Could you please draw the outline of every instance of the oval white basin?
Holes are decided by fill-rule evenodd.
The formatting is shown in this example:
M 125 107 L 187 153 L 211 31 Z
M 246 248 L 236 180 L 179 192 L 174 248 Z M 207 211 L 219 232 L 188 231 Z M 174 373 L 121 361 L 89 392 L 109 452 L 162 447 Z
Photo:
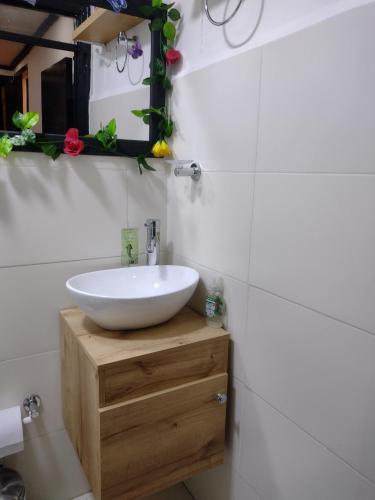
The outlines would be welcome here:
M 120 330 L 143 328 L 161 323 L 170 319 L 189 301 L 196 288 L 199 278 L 198 272 L 188 267 L 168 265 L 164 266 L 145 266 L 105 270 L 77 275 L 67 280 L 66 285 L 76 305 L 98 324 L 105 329 Z

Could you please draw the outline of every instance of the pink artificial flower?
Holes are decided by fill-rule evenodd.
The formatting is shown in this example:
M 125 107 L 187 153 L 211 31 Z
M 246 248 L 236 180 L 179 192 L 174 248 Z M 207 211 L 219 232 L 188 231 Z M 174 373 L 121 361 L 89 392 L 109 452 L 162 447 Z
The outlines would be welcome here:
M 170 50 L 169 48 L 165 54 L 165 59 L 167 64 L 175 64 L 180 60 L 182 56 L 180 52 L 178 50 L 171 48 Z
M 71 128 L 67 131 L 64 143 L 64 153 L 70 156 L 75 157 L 79 155 L 83 151 L 85 146 L 83 141 L 79 139 L 79 130 L 75 128 Z

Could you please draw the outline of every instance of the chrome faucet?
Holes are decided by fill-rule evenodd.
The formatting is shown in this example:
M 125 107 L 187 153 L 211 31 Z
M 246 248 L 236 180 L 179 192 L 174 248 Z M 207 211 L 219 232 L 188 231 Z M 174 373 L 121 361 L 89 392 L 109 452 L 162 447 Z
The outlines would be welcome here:
M 158 265 L 160 258 L 160 220 L 156 219 L 149 219 L 145 222 L 145 226 L 147 229 L 147 265 Z

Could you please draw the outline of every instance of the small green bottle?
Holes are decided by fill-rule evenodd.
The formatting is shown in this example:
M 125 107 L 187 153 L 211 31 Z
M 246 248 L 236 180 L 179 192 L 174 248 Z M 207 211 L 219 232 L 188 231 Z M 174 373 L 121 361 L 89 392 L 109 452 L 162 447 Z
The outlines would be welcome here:
M 209 327 L 220 328 L 223 326 L 223 322 L 225 311 L 225 305 L 223 295 L 223 290 L 222 279 L 218 279 L 214 278 L 212 282 L 208 289 L 205 305 L 206 320 Z

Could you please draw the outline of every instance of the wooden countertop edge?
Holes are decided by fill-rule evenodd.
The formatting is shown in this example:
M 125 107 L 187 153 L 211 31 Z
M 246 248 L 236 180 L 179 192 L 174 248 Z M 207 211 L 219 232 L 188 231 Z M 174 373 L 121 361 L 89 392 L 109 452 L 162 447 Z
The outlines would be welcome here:
M 151 352 L 142 354 L 129 358 L 120 359 L 112 361 L 107 361 L 99 362 L 93 359 L 85 348 L 85 347 L 81 342 L 81 345 L 92 363 L 94 363 L 100 373 L 108 369 L 112 369 L 128 363 L 129 362 L 135 362 L 141 360 L 147 360 L 147 358 L 151 358 L 158 352 L 165 352 L 172 353 L 174 352 L 190 346 L 193 344 L 203 344 L 211 342 L 215 340 L 218 342 L 228 342 L 230 335 L 227 333 L 215 338 L 207 339 L 202 339 L 192 342 L 181 345 L 177 345 L 168 347 L 164 347 L 157 351 L 156 350 Z
M 112 361 L 106 360 L 101 361 L 93 357 L 82 340 L 83 337 L 87 337 L 107 331 L 90 320 L 95 327 L 94 331 L 80 330 L 74 329 L 77 340 L 81 346 L 85 355 L 90 362 L 97 370 L 101 372 L 107 369 L 118 367 L 131 361 L 132 362 L 152 356 L 157 352 L 167 351 L 171 352 L 193 344 L 203 344 L 214 340 L 226 342 L 230 339 L 230 334 L 222 328 L 216 329 L 208 326 L 204 323 L 200 329 L 209 328 L 212 332 L 212 337 L 201 338 L 196 340 L 194 339 L 182 344 L 168 346 L 164 343 L 152 351 L 120 359 L 116 359 Z M 73 330 L 72 326 L 67 317 L 67 313 L 75 313 L 80 312 L 83 316 L 88 317 L 76 307 L 74 308 L 66 308 L 59 311 L 60 318 L 67 323 L 69 327 Z M 167 324 L 177 316 L 186 313 L 201 317 L 204 321 L 204 317 L 200 315 L 195 311 L 186 306 L 180 313 L 166 323 Z M 119 333 L 119 331 L 108 330 L 108 334 Z M 129 330 L 133 335 L 138 330 Z M 141 332 L 147 329 L 140 329 Z M 125 330 L 123 335 L 126 335 Z

